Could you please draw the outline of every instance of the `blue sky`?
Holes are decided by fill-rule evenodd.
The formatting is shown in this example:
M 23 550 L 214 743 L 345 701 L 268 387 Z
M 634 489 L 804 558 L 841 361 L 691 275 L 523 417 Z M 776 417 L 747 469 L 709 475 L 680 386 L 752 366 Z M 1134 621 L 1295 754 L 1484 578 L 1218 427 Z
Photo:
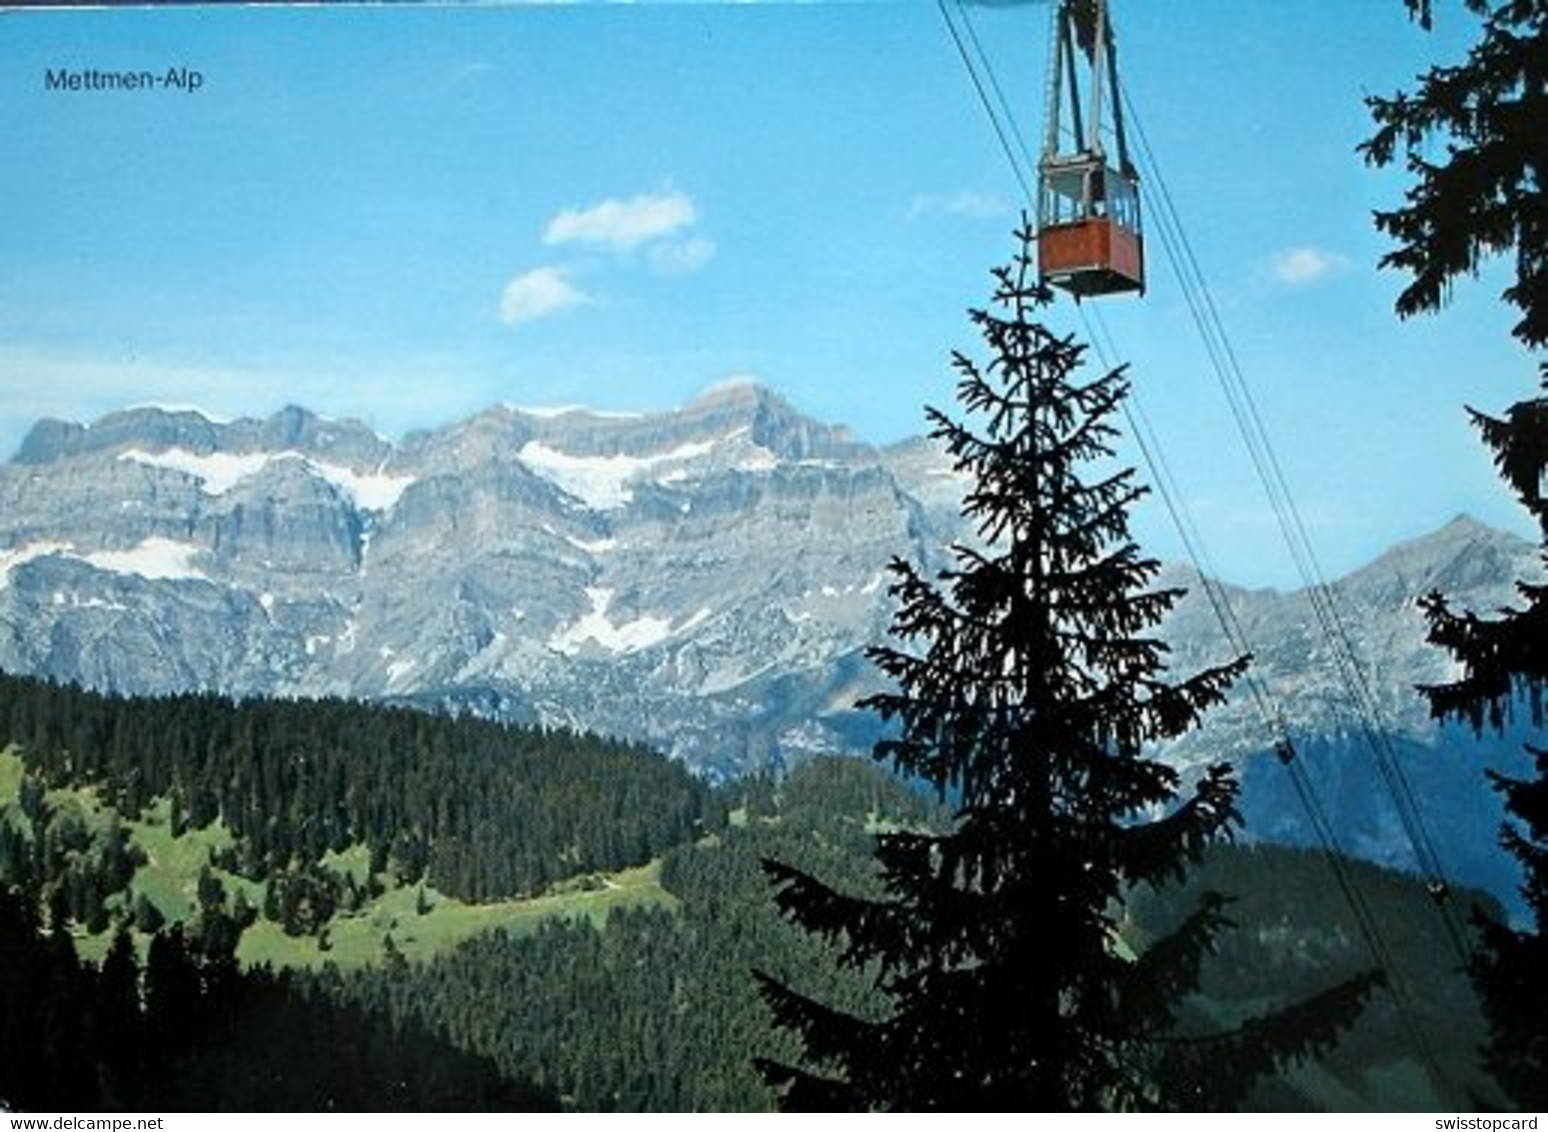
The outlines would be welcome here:
M 389 436 L 466 417 L 491 403 L 635 409 L 674 406 L 729 375 L 756 375 L 810 413 L 883 443 L 922 429 L 921 405 L 951 400 L 950 350 L 975 346 L 963 310 L 986 299 L 989 269 L 1010 255 L 1019 190 L 935 5 L 897 4 L 196 8 L 0 12 L 0 451 L 9 453 L 38 416 L 86 420 L 133 403 L 193 404 L 219 415 L 266 414 L 289 402 L 364 420 Z M 1533 361 L 1510 340 L 1498 273 L 1461 289 L 1444 315 L 1400 324 L 1390 311 L 1400 280 L 1374 268 L 1384 246 L 1369 212 L 1398 201 L 1402 177 L 1364 169 L 1353 149 L 1369 130 L 1361 93 L 1391 93 L 1427 65 L 1459 58 L 1472 36 L 1471 16 L 1443 3 L 1435 34 L 1411 26 L 1400 1 L 1114 0 L 1124 76 L 1324 566 L 1334 575 L 1463 511 L 1524 530 L 1464 419 L 1463 403 L 1496 409 L 1533 392 Z M 1149 294 L 1102 304 L 1102 315 L 1217 567 L 1233 581 L 1286 585 L 1295 576 L 1161 249 L 1153 245 Z M 975 7 L 968 12 L 1029 145 L 1039 140 L 1050 7 L 1036 4 Z M 164 72 L 174 66 L 200 71 L 198 93 L 46 91 L 49 68 Z M 1159 506 L 1137 516 L 1140 537 L 1163 557 L 1179 552 Z M 1080 331 L 1074 308 L 1062 303 L 1050 321 Z

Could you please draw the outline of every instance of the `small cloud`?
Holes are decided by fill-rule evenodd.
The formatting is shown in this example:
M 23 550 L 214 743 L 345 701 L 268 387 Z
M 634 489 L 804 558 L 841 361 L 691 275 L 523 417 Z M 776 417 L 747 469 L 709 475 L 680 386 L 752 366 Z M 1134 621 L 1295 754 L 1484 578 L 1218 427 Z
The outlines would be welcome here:
M 1351 265 L 1347 258 L 1337 253 L 1309 246 L 1303 246 L 1285 250 L 1276 254 L 1270 264 L 1273 277 L 1279 282 L 1288 286 L 1303 286 L 1344 273 Z
M 695 237 L 688 239 L 662 242 L 651 246 L 648 253 L 651 268 L 659 274 L 668 275 L 680 275 L 693 273 L 705 267 L 715 255 L 717 249 L 714 241 L 701 237 Z
M 964 190 L 953 193 L 916 195 L 910 203 L 907 213 L 909 220 L 933 213 L 941 213 L 971 219 L 992 219 L 1007 216 L 1011 210 L 1010 203 L 997 194 Z
M 572 248 L 571 261 L 543 267 L 514 278 L 506 287 L 501 300 L 501 318 L 511 327 L 530 322 L 594 300 L 572 282 L 575 271 L 583 264 L 588 270 L 607 269 L 610 264 L 641 265 L 660 277 L 686 275 L 703 269 L 717 254 L 716 242 L 695 232 L 698 217 L 695 202 L 686 193 L 673 189 L 626 198 L 611 198 L 585 208 L 567 209 L 551 217 L 541 237 L 546 245 Z
M 642 244 L 668 237 L 693 224 L 697 215 L 694 203 L 686 194 L 675 191 L 640 195 L 627 200 L 609 199 L 585 209 L 562 211 L 550 221 L 544 233 L 544 242 L 550 246 L 574 243 L 615 252 L 627 252 Z
M 512 327 L 537 321 L 591 301 L 589 297 L 570 282 L 565 268 L 548 266 L 529 271 L 511 280 L 502 291 L 500 306 L 501 321 Z

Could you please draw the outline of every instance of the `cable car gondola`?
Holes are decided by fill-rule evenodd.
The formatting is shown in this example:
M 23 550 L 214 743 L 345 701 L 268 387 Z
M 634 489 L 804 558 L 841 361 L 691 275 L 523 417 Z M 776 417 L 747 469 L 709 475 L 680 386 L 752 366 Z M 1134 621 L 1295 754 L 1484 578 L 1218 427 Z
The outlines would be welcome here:
M 1128 155 L 1118 84 L 1116 54 L 1104 0 L 1060 0 L 1055 16 L 1054 48 L 1049 70 L 1045 143 L 1039 167 L 1038 220 L 1039 273 L 1043 283 L 1068 291 L 1078 298 L 1144 291 L 1145 282 L 1138 174 Z M 1063 151 L 1065 120 L 1077 148 Z M 1110 127 L 1104 124 L 1104 107 L 1110 108 Z M 1103 138 L 1111 133 L 1111 158 Z

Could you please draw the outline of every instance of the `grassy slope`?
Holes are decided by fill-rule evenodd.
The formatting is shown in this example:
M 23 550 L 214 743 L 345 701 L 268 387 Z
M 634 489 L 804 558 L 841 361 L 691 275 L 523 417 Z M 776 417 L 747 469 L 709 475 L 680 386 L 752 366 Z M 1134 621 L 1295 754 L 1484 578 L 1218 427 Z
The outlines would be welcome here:
M 469 937 L 498 927 L 517 934 L 533 931 L 546 919 L 557 917 L 604 920 L 612 908 L 676 902 L 659 884 L 659 861 L 599 878 L 602 888 L 560 892 L 529 899 L 473 905 L 442 895 L 428 885 L 424 891 L 430 910 L 418 915 L 419 887 L 410 885 L 392 888 L 356 914 L 336 916 L 327 935 L 332 946 L 324 952 L 315 938 L 287 938 L 277 924 L 260 920 L 246 931 L 237 955 L 247 965 L 269 963 L 275 966 L 312 967 L 332 962 L 345 969 L 382 960 L 387 935 L 408 960 L 426 959 L 445 952 Z
M 260 919 L 244 933 L 237 955 L 244 964 L 280 967 L 316 967 L 331 962 L 344 969 L 382 960 L 387 935 L 411 962 L 441 954 L 474 935 L 499 927 L 518 934 L 533 931 L 549 917 L 587 918 L 600 923 L 614 907 L 676 903 L 659 883 L 660 861 L 616 873 L 579 879 L 536 898 L 470 905 L 426 886 L 423 891 L 428 910 L 420 915 L 420 886 L 397 885 L 386 877 L 386 891 L 356 913 L 336 915 L 328 930 L 329 949 L 323 949 L 315 937 L 287 937 L 277 924 Z M 114 897 L 109 906 L 128 908 L 141 892 L 172 922 L 189 921 L 197 911 L 197 880 L 206 864 L 224 885 L 230 900 L 241 890 L 253 908 L 263 907 L 266 885 L 213 867 L 212 855 L 234 843 L 236 836 L 219 822 L 172 837 L 165 800 L 159 800 L 139 815 L 124 822 L 133 843 L 145 852 L 147 861 L 137 869 L 128 894 Z M 89 788 L 48 791 L 46 801 L 50 809 L 78 811 L 89 829 L 106 828 L 118 815 Z M 27 820 L 16 804 L 25 767 L 13 749 L 0 750 L 0 818 L 26 826 Z M 363 845 L 327 856 L 324 866 L 364 883 L 369 857 Z M 77 934 L 77 947 L 87 958 L 100 959 L 109 947 L 110 934 L 93 935 Z

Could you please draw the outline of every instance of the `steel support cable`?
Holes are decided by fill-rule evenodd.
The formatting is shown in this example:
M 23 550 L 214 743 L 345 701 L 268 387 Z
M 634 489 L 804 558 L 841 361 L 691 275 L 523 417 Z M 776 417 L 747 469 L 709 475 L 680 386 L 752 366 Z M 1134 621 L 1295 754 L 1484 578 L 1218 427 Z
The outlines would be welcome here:
M 1410 786 L 1391 744 L 1391 739 L 1375 722 L 1382 714 L 1355 654 L 1344 620 L 1314 559 L 1307 559 L 1304 528 L 1297 529 L 1294 508 L 1281 496 L 1283 481 L 1276 488 L 1264 463 L 1266 438 L 1249 433 L 1251 419 L 1228 383 L 1223 385 L 1237 418 L 1271 503 L 1304 582 L 1307 598 L 1348 700 L 1334 703 L 1340 714 L 1348 713 L 1354 728 L 1372 752 L 1383 785 L 1392 802 L 1421 872 L 1431 879 L 1440 900 L 1440 914 L 1459 960 L 1466 962 L 1467 946 L 1454 912 L 1443 900 L 1447 890 L 1444 870 Z
M 1138 389 L 1132 387 L 1122 407 L 1125 421 L 1178 536 L 1231 651 L 1240 656 L 1254 653 L 1249 637 L 1238 619 L 1201 538 L 1187 510 L 1158 438 L 1144 410 Z M 1282 716 L 1256 669 L 1249 667 L 1242 680 L 1268 731 L 1278 740 L 1288 741 L 1288 732 Z M 1117 357 L 1109 334 L 1099 312 L 1088 315 L 1085 307 L 1080 307 L 1081 317 L 1104 368 L 1113 368 L 1109 356 Z
M 1386 977 L 1385 986 L 1415 1053 L 1440 1087 L 1454 1093 L 1454 1087 L 1416 1019 L 1416 1003 L 1398 974 L 1396 965 L 1376 917 L 1360 888 L 1354 883 L 1328 816 L 1306 769 L 1298 757 L 1284 718 L 1262 678 L 1250 666 L 1243 680 L 1267 732 L 1273 736 L 1276 754 L 1287 772 L 1337 886 L 1354 919 L 1356 929 L 1373 961 Z M 1185 506 L 1179 504 L 1177 487 L 1163 452 L 1132 389 L 1133 414 L 1126 402 L 1124 415 L 1167 511 L 1177 531 L 1232 652 L 1245 656 L 1253 652 L 1250 640 L 1214 571 L 1210 567 Z M 1112 368 L 1083 308 L 1081 313 L 1103 368 Z
M 1290 775 L 1337 884 L 1355 916 L 1356 925 L 1375 963 L 1387 976 L 1386 985 L 1416 1051 L 1438 1083 L 1450 1088 L 1449 1079 L 1414 1020 L 1412 1001 L 1400 985 L 1391 956 L 1375 919 L 1358 888 L 1352 883 L 1332 829 L 1304 767 L 1300 763 L 1281 715 L 1272 704 L 1273 698 L 1254 673 L 1247 684 L 1269 731 L 1275 738 L 1275 749 Z M 1176 491 L 1164 460 L 1157 458 L 1161 451 L 1143 416 L 1130 414 L 1126 404 L 1124 412 L 1202 584 L 1231 647 L 1247 653 L 1253 651 L 1221 585 L 1203 568 L 1198 548 L 1201 543 L 1182 520 L 1187 510 L 1175 503 Z M 944 0 L 936 0 L 1014 173 L 1030 201 L 1032 194 L 1005 136 L 1004 130 L 945 7 Z M 1213 362 L 1221 352 L 1191 299 L 1189 306 Z M 1169 257 L 1187 296 L 1189 291 L 1175 255 L 1169 250 Z M 1244 439 L 1252 451 L 1256 442 L 1238 420 Z M 1237 404 L 1235 394 L 1223 383 L 1234 412 Z M 1091 333 L 1100 360 L 1106 365 L 1101 345 Z M 992 75 L 992 67 L 980 51 L 986 71 Z M 1149 440 L 1141 436 L 1140 421 Z M 1163 244 L 1169 241 L 1163 228 Z M 1292 556 L 1300 557 L 1292 545 Z
M 953 41 L 997 137 L 1027 200 L 1035 201 L 1034 195 L 999 117 L 968 52 L 967 47 L 950 14 L 947 0 L 937 0 L 937 5 L 951 35 Z
M 1157 229 L 1224 392 L 1298 572 L 1322 634 L 1326 638 L 1341 678 L 1352 691 L 1359 720 L 1382 763 L 1387 761 L 1372 720 L 1380 716 L 1376 701 L 1356 656 L 1342 616 L 1305 529 L 1304 524 L 1235 353 L 1221 321 L 1136 110 L 1124 94 L 1147 168 L 1147 179 L 1156 186 Z M 1433 873 L 1432 865 L 1440 865 L 1419 815 L 1402 813 L 1413 803 L 1411 791 L 1399 787 L 1392 792 L 1421 868 Z
M 1357 927 L 1379 968 L 1386 976 L 1385 984 L 1403 1029 L 1438 1088 L 1455 1097 L 1461 1096 L 1417 1021 L 1417 1006 L 1404 981 L 1399 978 L 1397 966 L 1380 930 L 1375 916 L 1359 888 L 1353 883 L 1335 850 L 1333 830 L 1309 777 L 1292 750 L 1290 758 L 1283 760 L 1302 804 L 1312 819 L 1328 860 L 1341 862 L 1332 870 L 1342 895 L 1355 915 Z
M 1126 91 L 1120 90 L 1148 169 L 1145 178 L 1157 188 L 1160 238 L 1281 530 L 1306 587 L 1311 606 L 1345 686 L 1352 689 L 1358 721 L 1421 869 L 1445 888 L 1445 874 L 1407 780 L 1396 760 L 1389 737 L 1374 724 L 1381 714 L 1331 590 L 1325 578 L 1251 392 L 1207 286 L 1137 112 Z M 1248 685 L 1267 727 L 1277 736 L 1276 749 L 1287 769 L 1340 888 L 1349 903 L 1372 956 L 1389 977 L 1388 988 L 1419 1053 L 1437 1083 L 1452 1090 L 1450 1080 L 1412 1017 L 1413 1005 L 1407 988 L 1400 983 L 1374 916 L 1349 877 L 1334 834 L 1306 768 L 1299 759 L 1279 711 L 1267 705 L 1272 701 L 1259 682 Z M 1207 581 L 1206 590 L 1233 648 L 1253 651 L 1224 593 L 1215 594 Z M 1439 911 L 1453 948 L 1463 964 L 1468 960 L 1468 949 L 1451 905 L 1441 902 Z M 1168 508 L 1197 569 L 1200 558 L 1180 511 L 1168 501 Z M 1146 459 L 1167 494 L 1176 494 L 1163 460 Z M 1143 412 L 1132 426 L 1138 435 Z
M 987 79 L 990 88 L 994 94 L 1010 137 L 1014 139 L 1021 158 L 1027 169 L 1036 169 L 1038 165 L 1017 125 L 1009 102 L 995 74 L 986 52 L 974 26 L 969 10 L 964 0 L 957 0 L 958 15 L 968 34 L 968 39 Z M 1035 207 L 1035 199 L 1029 190 L 1026 196 Z M 1024 191 L 1030 187 L 1023 181 Z
M 1208 601 L 1233 653 L 1252 654 L 1252 641 L 1237 616 L 1219 576 L 1209 562 L 1207 552 L 1185 506 L 1179 503 L 1180 493 L 1160 444 L 1137 396 L 1137 391 L 1131 391 L 1132 414 L 1125 405 L 1126 419 L 1165 506 L 1204 589 Z M 1351 886 L 1337 855 L 1337 839 L 1304 769 L 1295 756 L 1288 728 L 1271 692 L 1253 667 L 1243 675 L 1247 688 L 1266 730 L 1273 736 L 1281 762 L 1288 768 L 1319 842 L 1332 859 L 1340 862 L 1334 869 L 1339 885 L 1346 892 L 1359 920 L 1373 921 L 1356 889 Z M 1377 932 L 1372 931 L 1372 952 L 1383 956 L 1388 953 Z M 1104 336 L 1110 339 L 1098 313 L 1094 317 Z M 1098 355 L 1104 366 L 1109 365 L 1098 342 Z
M 1256 669 L 1249 667 L 1243 679 L 1267 732 L 1273 737 L 1275 752 L 1287 772 L 1337 886 L 1354 919 L 1356 929 L 1374 963 L 1386 976 L 1386 987 L 1411 1046 L 1438 1086 L 1454 1094 L 1455 1088 L 1418 1023 L 1416 1000 L 1398 974 L 1396 965 L 1376 917 L 1360 888 L 1354 883 L 1334 831 L 1308 772 L 1300 760 L 1281 712 Z M 1131 390 L 1132 414 L 1126 402 L 1124 415 L 1167 511 L 1177 531 L 1231 650 L 1240 655 L 1253 653 L 1251 641 L 1207 557 L 1187 509 L 1177 501 L 1181 498 L 1167 461 L 1135 391 Z M 1081 316 L 1104 368 L 1111 368 L 1098 335 L 1082 307 Z M 1111 346 L 1110 338 L 1098 312 L 1093 317 Z
M 1417 1003 L 1397 974 L 1396 964 L 1375 915 L 1361 890 L 1352 880 L 1335 832 L 1306 769 L 1297 756 L 1285 721 L 1261 677 L 1249 666 L 1243 680 L 1266 729 L 1274 738 L 1275 750 L 1290 779 L 1342 897 L 1352 913 L 1356 929 L 1377 967 L 1386 974 L 1386 988 L 1413 1049 L 1439 1086 L 1455 1093 L 1453 1084 L 1416 1019 Z M 1134 412 L 1124 408 L 1127 423 L 1203 587 L 1208 600 L 1233 653 L 1252 654 L 1251 642 L 1214 571 L 1210 569 L 1185 507 L 1179 505 L 1176 485 L 1154 433 L 1131 389 Z M 1083 309 L 1082 315 L 1104 368 L 1111 367 Z
M 1466 962 L 1468 950 L 1454 911 L 1445 898 L 1449 890 L 1445 870 L 1411 786 L 1392 745 L 1390 735 L 1378 726 L 1382 711 L 1355 650 L 1345 619 L 1323 572 L 1236 355 L 1227 336 L 1137 112 L 1126 91 L 1120 91 L 1139 140 L 1147 181 L 1155 186 L 1157 230 L 1200 333 L 1230 407 L 1305 587 L 1308 599 L 1341 680 L 1349 694 L 1361 734 L 1372 751 L 1380 774 L 1421 870 L 1434 882 L 1443 921 L 1459 958 Z
M 1202 550 L 1202 542 L 1178 499 L 1178 493 L 1161 449 L 1138 403 L 1138 391 L 1132 388 L 1122 411 L 1195 571 L 1232 650 L 1244 655 L 1254 651 Z M 1011 118 L 1010 109 L 980 41 L 973 35 L 979 61 L 989 77 L 987 89 L 951 20 L 944 0 L 937 1 L 983 106 L 1024 191 L 1027 187 L 1006 137 L 1022 138 L 1012 121 L 1009 131 L 998 121 L 998 112 L 985 91 L 992 88 L 999 96 L 1001 111 Z M 1244 681 L 1279 751 L 1290 749 L 1288 734 L 1282 717 L 1258 674 L 1250 668 Z M 1109 354 L 1092 325 L 1084 305 L 1077 308 L 1102 365 L 1110 369 Z M 1340 876 L 1340 888 L 1349 889 L 1347 880 Z M 1101 332 L 1111 346 L 1110 336 L 1102 324 Z M 1373 954 L 1386 950 L 1381 947 L 1372 947 Z M 1331 856 L 1334 846 L 1324 843 Z M 964 23 L 972 30 L 964 11 Z

